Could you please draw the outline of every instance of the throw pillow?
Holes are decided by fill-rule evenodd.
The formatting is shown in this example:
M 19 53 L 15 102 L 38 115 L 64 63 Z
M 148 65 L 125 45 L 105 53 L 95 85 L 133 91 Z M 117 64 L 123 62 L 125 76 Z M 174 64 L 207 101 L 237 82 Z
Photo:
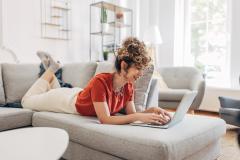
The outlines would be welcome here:
M 96 75 L 100 73 L 111 73 L 115 72 L 115 70 L 114 63 L 106 62 L 98 62 L 98 63 L 95 74 Z
M 149 66 L 145 71 L 144 69 L 143 76 L 141 77 L 135 82 L 134 86 L 135 90 L 134 95 L 134 101 L 137 112 L 143 111 L 145 110 L 147 106 L 146 107 L 149 92 L 154 70 L 154 66 L 153 65 Z

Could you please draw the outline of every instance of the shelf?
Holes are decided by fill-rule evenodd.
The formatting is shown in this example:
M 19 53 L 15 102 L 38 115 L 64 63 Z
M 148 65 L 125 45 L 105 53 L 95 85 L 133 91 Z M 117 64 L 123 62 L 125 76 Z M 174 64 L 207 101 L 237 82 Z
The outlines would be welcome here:
M 93 35 L 106 36 L 113 36 L 115 35 L 111 33 L 99 32 L 93 32 L 89 34 Z
M 60 29 L 60 31 L 66 31 L 67 32 L 72 30 L 66 29 Z
M 114 12 L 130 12 L 133 10 L 126 8 L 122 7 L 109 3 L 101 1 L 102 2 L 99 2 L 91 4 L 91 6 L 92 6 L 100 8 L 104 8 L 110 10 Z
M 102 45 L 107 48 L 114 48 L 115 44 L 114 46 L 114 43 L 110 43 Z M 119 48 L 120 46 L 121 45 L 117 44 L 116 47 Z
M 60 15 L 53 15 L 50 17 L 57 18 L 62 18 L 62 16 Z
M 54 37 L 42 36 L 42 38 L 45 38 L 55 40 L 69 40 L 69 38 L 66 38 Z
M 52 8 L 57 9 L 68 11 L 71 9 L 69 8 L 62 7 L 58 6 L 52 6 Z
M 52 23 L 48 22 L 43 22 L 45 23 L 41 23 L 45 25 L 57 26 L 61 26 L 61 24 Z
M 132 27 L 132 25 L 126 24 L 124 24 L 120 22 L 109 22 L 109 25 L 113 27 L 120 28 L 128 27 Z

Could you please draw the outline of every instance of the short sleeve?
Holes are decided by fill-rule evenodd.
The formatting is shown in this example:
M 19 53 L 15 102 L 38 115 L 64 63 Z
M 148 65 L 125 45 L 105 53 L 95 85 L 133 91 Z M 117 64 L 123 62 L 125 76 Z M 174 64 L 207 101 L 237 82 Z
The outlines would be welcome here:
M 129 93 L 129 97 L 128 101 L 133 101 L 134 99 L 134 89 L 133 84 L 129 83 L 128 88 Z
M 92 85 L 91 94 L 91 98 L 93 102 L 105 102 L 106 100 L 106 89 L 102 81 L 96 78 L 93 82 Z

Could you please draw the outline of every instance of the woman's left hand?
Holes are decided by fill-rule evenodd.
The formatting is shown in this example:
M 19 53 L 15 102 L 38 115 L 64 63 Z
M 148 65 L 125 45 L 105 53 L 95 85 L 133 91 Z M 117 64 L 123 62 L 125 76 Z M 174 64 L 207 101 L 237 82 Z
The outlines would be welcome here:
M 161 108 L 157 107 L 152 107 L 145 110 L 145 112 L 149 113 L 153 113 L 161 115 L 168 121 L 172 120 L 171 119 L 171 115 L 165 110 Z

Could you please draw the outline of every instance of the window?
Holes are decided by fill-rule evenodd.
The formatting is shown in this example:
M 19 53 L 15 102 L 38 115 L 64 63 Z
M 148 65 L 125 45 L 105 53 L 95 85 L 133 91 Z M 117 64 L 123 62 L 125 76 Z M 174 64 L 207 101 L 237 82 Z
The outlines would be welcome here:
M 182 54 L 184 56 L 183 65 L 192 65 L 200 69 L 205 75 L 207 85 L 216 86 L 223 86 L 228 87 L 230 86 L 229 57 L 229 51 L 228 23 L 227 19 L 228 15 L 227 10 L 228 0 L 188 0 L 188 5 L 185 4 L 185 13 L 188 9 L 187 26 L 185 23 L 185 32 L 187 29 L 189 33 L 183 35 L 185 42 L 190 45 L 185 45 L 185 51 L 190 52 Z

